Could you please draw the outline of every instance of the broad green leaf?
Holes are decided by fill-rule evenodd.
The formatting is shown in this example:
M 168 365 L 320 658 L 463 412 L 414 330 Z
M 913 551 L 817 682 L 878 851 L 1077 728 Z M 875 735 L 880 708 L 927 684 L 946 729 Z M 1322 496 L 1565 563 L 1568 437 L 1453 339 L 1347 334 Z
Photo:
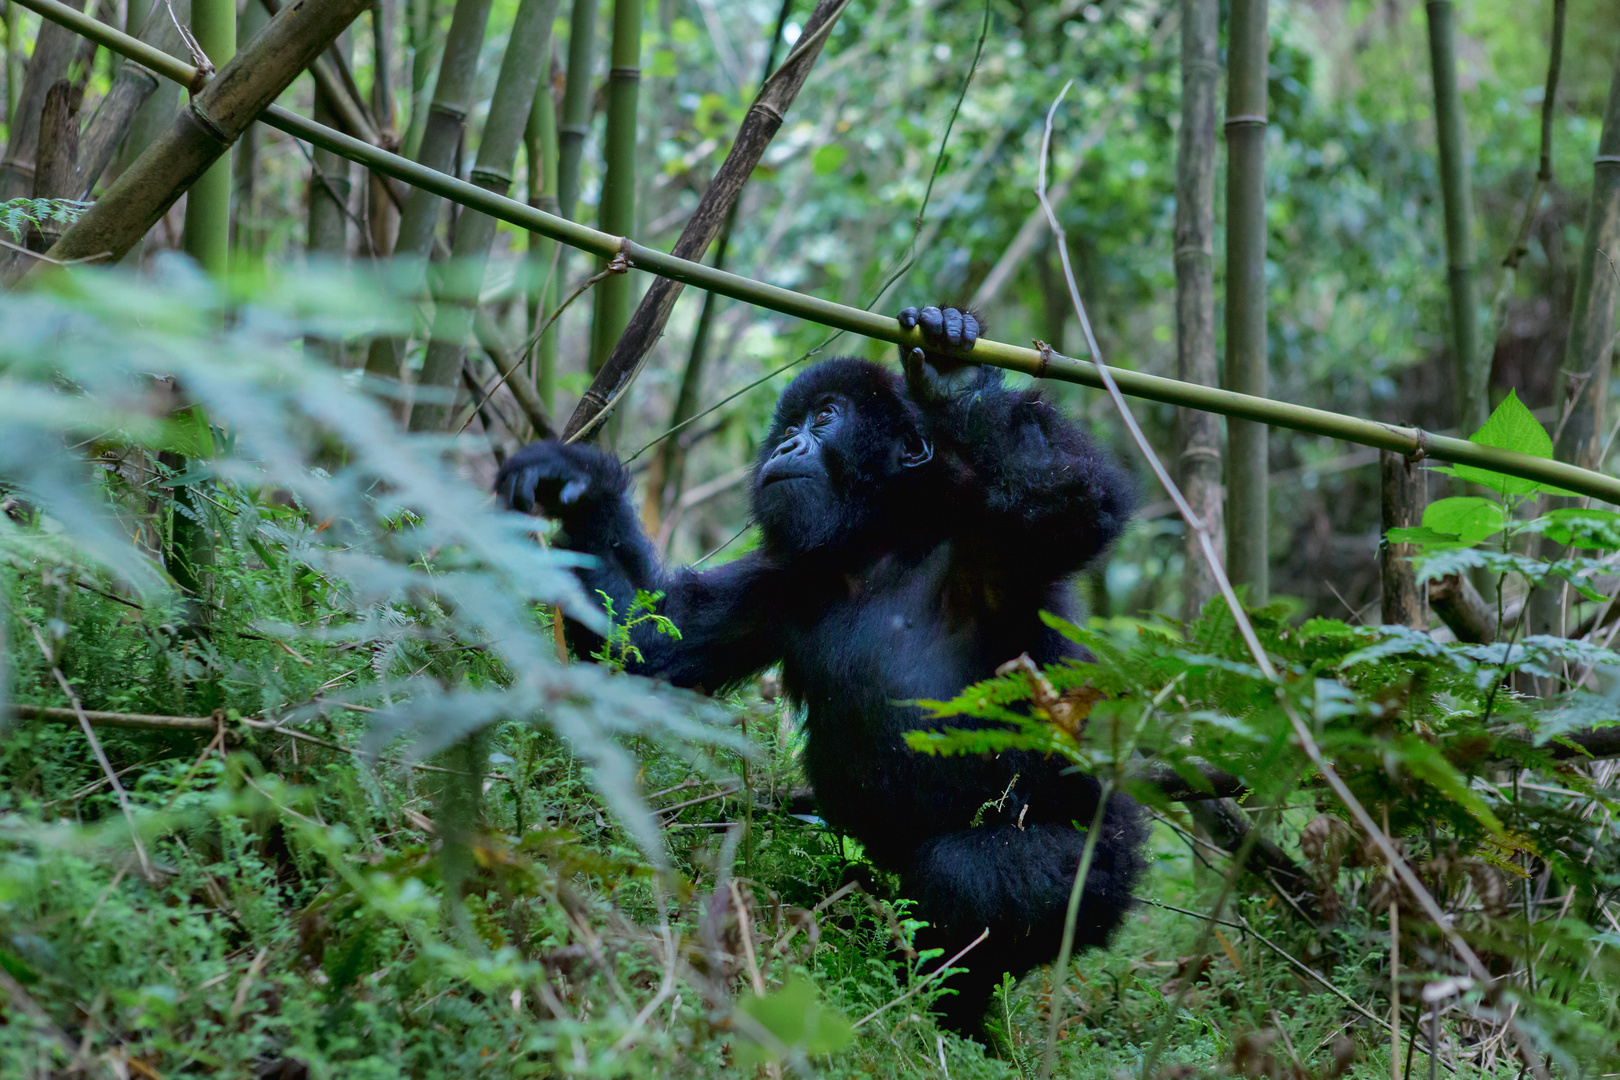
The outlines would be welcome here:
M 1472 546 L 1502 530 L 1507 525 L 1502 505 L 1494 500 L 1473 496 L 1442 498 L 1428 505 L 1423 514 L 1422 525 L 1441 534 L 1449 534 L 1466 546 Z
M 1386 539 L 1391 543 L 1409 543 L 1418 544 L 1427 551 L 1436 551 L 1454 548 L 1462 548 L 1469 547 L 1456 534 L 1443 532 L 1426 526 L 1393 528 L 1386 532 Z
M 1552 440 L 1542 425 L 1518 398 L 1514 390 L 1506 397 L 1482 427 L 1471 436 L 1469 441 L 1479 446 L 1492 447 L 1549 459 L 1553 452 Z M 1536 493 L 1575 494 L 1554 486 L 1478 467 L 1459 464 L 1443 471 L 1468 481 L 1478 483 L 1504 494 L 1523 496 Z
M 802 976 L 793 975 L 780 988 L 765 996 L 748 996 L 739 1003 L 739 1009 L 755 1021 L 789 1050 L 798 1050 L 806 1055 L 831 1053 L 842 1049 L 854 1039 L 854 1025 L 837 1010 L 823 1006 L 818 1000 L 815 984 Z M 740 1039 L 733 1045 L 737 1062 L 748 1068 L 776 1059 L 772 1049 L 752 1039 Z

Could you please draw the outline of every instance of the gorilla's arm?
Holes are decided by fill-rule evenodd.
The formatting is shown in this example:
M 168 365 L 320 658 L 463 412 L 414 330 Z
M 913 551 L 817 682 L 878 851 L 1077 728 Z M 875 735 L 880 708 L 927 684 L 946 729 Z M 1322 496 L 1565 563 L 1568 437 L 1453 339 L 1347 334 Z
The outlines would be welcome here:
M 778 639 L 767 616 L 778 577 L 757 552 L 706 573 L 663 569 L 627 497 L 628 475 L 616 458 L 592 447 L 544 442 L 528 445 L 501 468 L 495 491 L 511 508 L 526 512 L 538 510 L 560 522 L 559 545 L 594 557 L 594 564 L 576 571 L 589 596 L 610 598 L 616 620 L 626 619 L 638 591 L 665 594 L 657 609 L 681 631 L 678 639 L 659 633 L 648 622 L 632 629 L 632 641 L 643 657 L 628 669 L 681 686 L 716 691 L 780 660 Z M 569 640 L 582 653 L 598 650 L 602 639 L 571 622 Z
M 939 351 L 915 349 L 903 353 L 909 393 L 920 407 L 947 470 L 954 532 L 977 538 L 1004 554 L 1009 569 L 1024 568 L 1037 575 L 1063 574 L 1081 568 L 1118 538 L 1128 522 L 1136 499 L 1132 481 L 1096 443 L 1033 391 L 1012 391 L 1004 387 L 1000 372 Z M 901 312 L 901 325 L 919 325 L 931 345 L 970 349 L 983 324 L 971 312 L 930 308 Z

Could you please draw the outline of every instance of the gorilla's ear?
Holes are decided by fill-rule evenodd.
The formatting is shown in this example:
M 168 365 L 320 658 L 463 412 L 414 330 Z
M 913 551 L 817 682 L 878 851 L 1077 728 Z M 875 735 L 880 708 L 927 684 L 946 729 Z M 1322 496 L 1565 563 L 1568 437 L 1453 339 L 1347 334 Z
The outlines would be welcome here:
M 900 461 L 903 468 L 910 468 L 924 465 L 933 459 L 934 449 L 931 442 L 913 430 L 907 433 L 902 448 Z

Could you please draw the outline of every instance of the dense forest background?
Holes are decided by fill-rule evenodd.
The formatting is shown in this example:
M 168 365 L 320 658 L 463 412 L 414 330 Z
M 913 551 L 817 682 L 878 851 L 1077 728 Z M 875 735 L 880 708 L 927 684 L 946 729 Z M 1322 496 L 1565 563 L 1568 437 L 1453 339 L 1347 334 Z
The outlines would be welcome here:
M 712 701 L 625 676 L 627 612 L 597 657 L 568 657 L 553 626 L 564 610 L 605 628 L 537 523 L 498 512 L 486 492 L 500 462 L 530 438 L 561 430 L 654 278 L 450 202 L 414 203 L 410 188 L 291 135 L 267 102 L 473 184 L 667 252 L 681 238 L 781 63 L 808 70 L 713 243 L 695 254 L 738 275 L 887 316 L 911 303 L 971 303 L 997 341 L 1090 351 L 1036 183 L 1049 138 L 1048 190 L 1103 358 L 1122 369 L 1178 377 L 1177 224 L 1186 22 L 1203 1 L 848 0 L 805 62 L 811 0 L 355 0 L 335 44 L 252 52 L 303 4 L 90 0 L 89 14 L 192 65 L 240 50 L 265 99 L 250 110 L 205 78 L 193 88 L 230 149 L 196 185 L 185 171 L 182 90 L 11 0 L 3 4 L 6 156 L 0 163 L 0 587 L 7 597 L 0 736 L 0 1074 L 9 1076 L 1259 1076 L 1620 1075 L 1620 828 L 1615 819 L 1619 515 L 1546 484 L 1412 458 L 1430 502 L 1393 521 L 1378 449 L 1274 427 L 1262 527 L 1271 583 L 1231 609 L 1189 573 L 1192 534 L 1105 392 L 1052 380 L 1046 397 L 1087 422 L 1139 478 L 1144 507 L 1117 551 L 1076 583 L 1087 616 L 1067 629 L 1097 662 L 1000 677 L 949 706 L 993 729 L 919 740 L 919 753 L 1040 746 L 1128 789 L 1153 808 L 1155 873 L 1117 946 L 1005 986 L 985 1045 L 938 1031 L 905 897 L 820 821 L 797 769 L 801 716 L 773 676 Z M 1266 53 L 1264 309 L 1270 398 L 1538 456 L 1561 455 L 1572 408 L 1569 342 L 1620 255 L 1589 243 L 1616 97 L 1620 7 L 1603 1 L 1269 2 Z M 596 439 L 629 461 L 644 522 L 672 561 L 721 563 L 750 549 L 747 475 L 778 393 L 803 362 L 843 353 L 890 361 L 895 347 L 688 286 Z M 1452 15 L 1481 366 L 1493 419 L 1482 429 L 1462 416 L 1431 45 L 1435 8 Z M 1228 4 L 1217 8 L 1211 359 L 1226 356 Z M 1147 442 L 1180 478 L 1177 407 L 1136 400 Z M 1395 613 L 1389 598 L 1422 582 L 1473 597 Z M 1609 381 L 1597 378 L 1596 430 L 1610 433 Z M 145 103 L 98 127 L 132 88 Z M 1610 435 L 1586 466 L 1610 475 Z

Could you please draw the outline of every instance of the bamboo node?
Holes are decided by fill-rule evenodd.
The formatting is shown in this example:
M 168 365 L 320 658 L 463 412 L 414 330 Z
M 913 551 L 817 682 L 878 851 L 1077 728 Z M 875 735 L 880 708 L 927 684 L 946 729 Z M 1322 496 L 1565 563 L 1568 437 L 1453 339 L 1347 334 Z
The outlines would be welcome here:
M 630 242 L 628 238 L 621 238 L 621 248 L 608 263 L 605 269 L 606 272 L 620 274 L 627 273 L 634 265 L 628 254 L 628 246 Z
M 1595 168 L 1606 166 L 1620 165 L 1620 155 L 1598 155 L 1593 160 Z
M 641 71 L 639 67 L 612 67 L 609 72 L 609 78 L 612 79 L 639 81 L 641 77 Z
M 1268 117 L 1262 114 L 1241 114 L 1229 117 L 1224 121 L 1224 127 L 1228 129 L 1235 127 L 1251 127 L 1256 126 L 1264 128 L 1269 124 Z
M 499 187 L 503 191 L 510 188 L 514 180 L 510 173 L 490 168 L 480 168 L 476 167 L 469 172 L 469 179 L 474 183 L 487 188 Z
M 188 108 L 194 119 L 207 136 L 228 149 L 234 140 L 229 134 L 210 118 L 198 102 L 197 98 L 193 97 L 188 104 Z
M 452 104 L 435 101 L 430 106 L 430 113 L 436 113 L 446 117 L 459 124 L 465 124 L 468 114 L 465 108 Z
M 1419 427 L 1413 429 L 1415 441 L 1414 449 L 1405 456 L 1407 463 L 1411 465 L 1422 461 L 1428 456 L 1428 436 L 1425 430 Z
M 785 115 L 771 103 L 761 100 L 754 102 L 750 108 L 750 112 L 759 112 L 775 120 L 778 125 L 785 123 Z
M 1033 339 L 1032 343 L 1039 355 L 1039 362 L 1034 378 L 1045 378 L 1049 369 L 1051 358 L 1054 352 L 1051 346 L 1047 343 L 1038 339 Z

